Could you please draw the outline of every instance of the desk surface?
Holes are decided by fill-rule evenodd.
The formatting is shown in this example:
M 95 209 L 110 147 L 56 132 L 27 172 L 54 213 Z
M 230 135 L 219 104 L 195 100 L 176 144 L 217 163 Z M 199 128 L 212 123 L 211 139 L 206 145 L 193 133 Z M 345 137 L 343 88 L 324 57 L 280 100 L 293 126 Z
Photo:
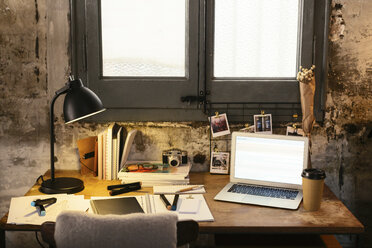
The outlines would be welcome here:
M 229 181 L 229 175 L 210 175 L 208 173 L 193 174 L 190 178 L 192 184 L 204 184 L 207 192 L 205 195 L 206 200 L 215 219 L 215 222 L 204 222 L 199 224 L 201 232 L 214 232 L 212 233 L 225 232 L 278 233 L 307 233 L 332 234 L 361 233 L 365 230 L 363 226 L 356 218 L 346 207 L 330 190 L 326 185 L 324 188 L 323 198 L 320 210 L 312 212 L 305 211 L 301 202 L 299 210 L 290 210 L 275 208 L 225 202 L 212 200 L 215 196 Z
M 320 210 L 313 212 L 308 212 L 304 210 L 301 204 L 298 210 L 288 210 L 250 205 L 224 202 L 213 200 L 214 196 L 229 182 L 229 175 L 211 175 L 207 172 L 203 173 L 190 173 L 190 184 L 204 184 L 207 192 L 204 196 L 211 211 L 215 219 L 215 222 L 199 222 L 200 233 L 242 233 L 246 232 L 255 233 L 288 233 L 353 234 L 361 233 L 365 230 L 363 226 L 356 218 L 332 192 L 325 186 L 323 200 Z M 76 171 L 56 171 L 56 176 L 59 177 L 63 176 L 81 178 L 85 184 L 85 189 L 77 194 L 84 195 L 87 199 L 93 196 L 109 196 L 107 189 L 108 185 L 120 183 L 119 181 L 110 181 L 98 180 L 97 178 L 88 176 L 82 176 Z M 39 230 L 40 226 L 24 225 L 12 225 L 6 224 L 7 218 L 7 213 L 1 220 L 1 228 L 5 230 Z M 39 185 L 34 185 L 25 195 L 40 195 Z M 152 188 L 144 188 L 141 193 L 152 193 Z M 135 194 L 131 192 L 124 195 Z M 44 178 L 48 178 L 48 172 Z

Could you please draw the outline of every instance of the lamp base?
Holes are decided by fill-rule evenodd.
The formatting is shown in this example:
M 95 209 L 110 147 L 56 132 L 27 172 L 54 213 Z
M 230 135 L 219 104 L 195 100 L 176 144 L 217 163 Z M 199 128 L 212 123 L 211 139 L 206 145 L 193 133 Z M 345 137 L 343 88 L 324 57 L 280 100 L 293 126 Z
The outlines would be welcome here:
M 83 190 L 84 188 L 84 183 L 80 179 L 64 177 L 59 177 L 61 178 L 55 178 L 52 182 L 52 178 L 42 182 L 41 186 L 39 189 L 42 193 L 49 194 L 53 194 L 64 193 L 71 194 L 79 192 Z

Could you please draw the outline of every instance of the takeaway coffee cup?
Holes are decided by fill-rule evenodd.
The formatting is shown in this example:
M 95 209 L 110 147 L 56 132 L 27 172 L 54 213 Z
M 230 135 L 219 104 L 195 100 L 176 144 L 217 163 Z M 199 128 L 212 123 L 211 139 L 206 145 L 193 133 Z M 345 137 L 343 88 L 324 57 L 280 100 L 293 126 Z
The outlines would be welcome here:
M 304 169 L 301 176 L 302 176 L 303 198 L 303 205 L 305 210 L 310 211 L 315 211 L 319 209 L 320 207 L 323 192 L 324 184 L 324 180 L 326 176 L 324 171 L 319 169 Z

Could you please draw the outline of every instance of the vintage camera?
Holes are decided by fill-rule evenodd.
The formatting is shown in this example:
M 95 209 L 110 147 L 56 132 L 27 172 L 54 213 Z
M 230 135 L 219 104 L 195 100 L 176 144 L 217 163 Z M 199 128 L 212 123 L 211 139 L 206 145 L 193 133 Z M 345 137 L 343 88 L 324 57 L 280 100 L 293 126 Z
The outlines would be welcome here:
M 187 162 L 187 152 L 176 149 L 170 149 L 172 150 L 163 151 L 162 154 L 162 158 L 163 164 L 168 164 L 171 166 L 178 166 L 181 164 L 186 164 Z

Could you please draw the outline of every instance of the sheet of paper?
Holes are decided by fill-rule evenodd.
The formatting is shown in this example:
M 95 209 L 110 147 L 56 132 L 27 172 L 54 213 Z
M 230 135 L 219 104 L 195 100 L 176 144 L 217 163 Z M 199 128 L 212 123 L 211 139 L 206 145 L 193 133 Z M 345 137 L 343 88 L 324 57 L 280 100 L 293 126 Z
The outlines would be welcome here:
M 167 185 L 165 186 L 153 186 L 153 190 L 154 194 L 173 194 L 177 193 L 180 194 L 201 194 L 206 193 L 205 188 L 203 187 L 196 189 L 191 190 L 183 192 L 176 192 L 178 191 L 186 188 L 199 186 L 201 185 Z
M 83 195 L 77 195 L 58 194 L 56 195 L 41 195 L 33 196 L 15 197 L 11 199 L 10 207 L 9 212 L 7 224 L 25 224 L 40 225 L 46 221 L 55 221 L 59 213 L 64 210 L 86 211 L 89 206 L 89 201 L 85 200 Z M 52 197 L 57 198 L 57 202 L 53 204 L 44 206 L 46 211 L 46 216 L 39 216 L 36 207 L 31 206 L 31 202 L 37 199 L 44 199 Z
M 191 199 L 183 198 L 182 200 L 181 198 L 180 205 L 179 210 L 178 210 L 180 214 L 194 214 L 198 213 L 201 201 L 200 199 Z
M 132 144 L 134 139 L 137 132 L 138 131 L 134 129 L 129 132 L 126 138 L 123 150 L 121 162 L 120 160 L 120 166 L 119 170 L 121 170 L 127 161 Z
M 214 218 L 207 204 L 203 195 L 201 194 L 193 194 L 191 195 L 180 195 L 179 198 L 176 211 L 170 211 L 178 214 L 179 220 L 189 220 L 191 219 L 197 221 L 214 221 Z M 180 213 L 179 210 L 183 199 L 196 199 L 200 201 L 200 205 L 198 210 L 197 213 Z M 154 213 L 157 213 L 166 212 L 170 210 L 167 210 L 164 204 L 161 200 L 159 195 L 150 195 L 150 197 L 152 208 Z M 165 195 L 170 203 L 174 202 L 173 201 L 174 195 Z

